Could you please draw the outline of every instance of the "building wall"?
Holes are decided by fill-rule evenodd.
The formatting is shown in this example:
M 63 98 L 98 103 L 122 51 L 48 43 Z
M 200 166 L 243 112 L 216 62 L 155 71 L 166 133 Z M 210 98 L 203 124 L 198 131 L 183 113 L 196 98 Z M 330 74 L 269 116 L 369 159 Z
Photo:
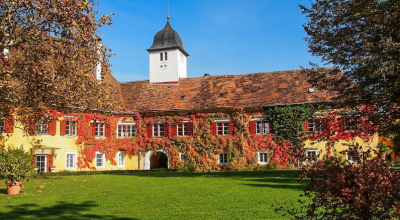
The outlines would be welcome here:
M 79 148 L 76 144 L 77 136 L 72 137 L 62 136 L 60 134 L 60 123 L 61 122 L 57 121 L 56 129 L 56 135 L 39 135 L 27 136 L 21 128 L 21 124 L 15 119 L 14 132 L 10 134 L 5 143 L 6 146 L 11 145 L 15 147 L 23 146 L 24 150 L 32 152 L 34 154 L 41 154 L 50 155 L 54 156 L 53 162 L 53 166 L 56 166 L 56 172 L 66 170 L 66 152 L 74 152 L 73 151 L 77 152 L 77 157 L 79 157 Z M 118 168 L 118 155 L 114 158 L 117 163 L 117 165 L 112 165 L 109 161 L 105 160 L 105 167 L 97 170 L 138 170 L 138 156 L 134 156 L 130 157 L 127 155 L 125 159 L 125 168 Z M 43 147 L 43 149 L 32 149 L 32 143 L 35 139 L 40 140 Z M 89 170 L 87 169 L 79 169 L 77 166 L 76 169 L 67 169 L 72 171 Z

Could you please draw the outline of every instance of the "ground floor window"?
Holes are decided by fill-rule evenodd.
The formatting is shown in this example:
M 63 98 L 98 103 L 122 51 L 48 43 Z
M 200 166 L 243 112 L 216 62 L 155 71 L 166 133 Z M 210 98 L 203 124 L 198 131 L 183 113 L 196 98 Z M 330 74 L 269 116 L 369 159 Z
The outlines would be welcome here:
M 36 165 L 38 168 L 38 172 L 47 172 L 47 164 L 46 155 L 36 155 Z
M 317 161 L 318 157 L 318 149 L 314 148 L 308 148 L 310 149 L 306 149 L 306 162 L 311 163 L 313 163 Z
M 258 164 L 267 164 L 268 162 L 268 152 L 261 151 L 263 152 L 258 152 Z
M 181 153 L 180 154 L 180 161 L 184 162 L 186 159 L 186 158 L 185 154 Z
M 221 154 L 219 154 L 219 159 L 218 157 L 219 164 L 223 164 L 222 165 L 229 163 L 228 162 L 227 154 L 225 153 Z
M 66 154 L 66 162 L 65 169 L 69 170 L 70 169 L 76 169 L 76 151 L 67 151 Z
M 105 168 L 105 154 L 100 152 L 96 152 L 95 163 L 95 168 Z
M 119 151 L 118 154 L 118 167 L 125 167 L 125 164 L 126 152 L 122 151 Z

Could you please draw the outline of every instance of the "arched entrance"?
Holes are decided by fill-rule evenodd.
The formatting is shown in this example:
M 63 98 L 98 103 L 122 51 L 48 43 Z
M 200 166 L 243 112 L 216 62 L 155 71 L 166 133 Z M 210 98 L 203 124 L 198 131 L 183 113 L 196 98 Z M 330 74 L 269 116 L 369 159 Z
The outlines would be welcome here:
M 144 170 L 148 170 L 158 168 L 168 168 L 168 158 L 167 153 L 165 150 L 162 149 L 158 150 L 157 150 L 155 154 L 153 151 L 148 151 L 145 156 L 144 161 Z

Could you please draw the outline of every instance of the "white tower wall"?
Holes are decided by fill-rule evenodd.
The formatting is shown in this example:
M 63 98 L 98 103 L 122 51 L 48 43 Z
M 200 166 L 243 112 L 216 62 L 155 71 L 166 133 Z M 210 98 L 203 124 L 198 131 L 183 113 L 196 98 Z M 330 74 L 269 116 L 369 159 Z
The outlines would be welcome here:
M 149 53 L 149 77 L 150 83 L 177 83 L 179 80 L 179 78 L 187 78 L 187 57 L 178 49 L 173 49 L 170 50 L 153 51 Z M 163 53 L 163 60 L 160 60 L 160 53 Z M 165 52 L 167 52 L 167 60 L 165 60 Z

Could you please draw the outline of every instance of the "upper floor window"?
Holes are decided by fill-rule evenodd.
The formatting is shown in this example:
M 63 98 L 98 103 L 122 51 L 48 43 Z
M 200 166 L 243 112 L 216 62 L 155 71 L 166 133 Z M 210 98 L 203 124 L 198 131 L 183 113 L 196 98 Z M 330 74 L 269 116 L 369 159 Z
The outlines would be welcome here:
M 162 123 L 156 123 L 158 124 L 153 124 L 153 137 L 164 137 L 164 124 Z
M 94 126 L 95 126 L 95 136 L 100 137 L 104 137 L 105 135 L 105 123 L 103 122 L 96 122 Z
M 78 122 L 76 121 L 66 121 L 65 130 L 65 135 L 67 135 L 76 136 L 77 134 L 78 126 Z
M 321 132 L 321 119 L 317 118 L 317 119 L 308 120 L 307 130 L 308 132 L 317 133 Z
M 268 121 L 264 120 L 260 121 L 256 121 L 256 134 L 269 134 L 270 129 Z
M 5 133 L 5 120 L 0 120 L 0 133 Z
M 160 56 L 160 61 L 163 61 L 163 53 L 161 51 Z
M 48 123 L 46 123 L 42 121 L 38 123 L 36 123 L 36 128 L 35 133 L 38 134 L 48 134 L 49 128 Z
M 123 124 L 118 124 L 117 135 L 119 137 L 132 137 L 136 136 L 136 127 L 135 123 L 121 123 Z
M 187 122 L 179 122 L 177 125 L 177 135 L 180 136 L 188 136 L 189 132 L 189 123 Z
M 218 122 L 216 123 L 217 131 L 217 135 L 226 136 L 230 135 L 229 134 L 229 122 Z
M 357 130 L 358 126 L 358 122 L 357 118 L 351 117 L 345 117 L 344 120 L 344 131 L 346 132 L 350 131 L 354 131 Z

